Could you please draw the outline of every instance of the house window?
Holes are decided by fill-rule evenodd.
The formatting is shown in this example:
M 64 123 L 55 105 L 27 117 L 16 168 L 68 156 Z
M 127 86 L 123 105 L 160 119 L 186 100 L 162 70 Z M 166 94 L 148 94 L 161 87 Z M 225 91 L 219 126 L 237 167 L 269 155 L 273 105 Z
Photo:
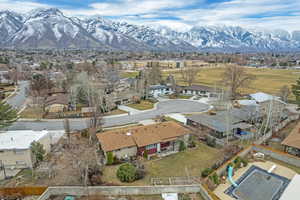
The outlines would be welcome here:
M 155 149 L 156 148 L 156 144 L 153 144 L 146 146 L 146 150 Z

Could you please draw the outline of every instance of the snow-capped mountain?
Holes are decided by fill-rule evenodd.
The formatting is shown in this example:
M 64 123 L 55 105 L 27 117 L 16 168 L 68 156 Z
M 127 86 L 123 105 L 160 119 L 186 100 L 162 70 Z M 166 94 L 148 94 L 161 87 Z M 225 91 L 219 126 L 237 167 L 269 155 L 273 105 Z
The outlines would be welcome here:
M 63 15 L 63 13 L 57 9 L 51 8 L 53 9 L 39 9 L 31 12 L 24 20 L 22 25 L 16 33 L 9 36 L 6 42 L 7 46 L 26 48 L 87 48 L 104 47 L 105 45 L 101 44 L 98 40 L 94 39 L 80 24 L 78 24 L 71 19 Z
M 152 48 L 151 47 L 125 34 L 118 32 L 118 31 L 115 27 L 114 22 L 107 20 L 106 20 L 101 17 L 93 17 L 95 18 L 84 19 L 81 23 L 83 28 L 85 28 L 89 34 L 90 34 L 95 38 L 100 41 L 104 44 L 106 44 L 116 49 L 127 50 L 137 49 L 138 50 L 146 50 L 150 48 Z
M 23 25 L 23 18 L 22 16 L 12 12 L 8 11 L 2 11 L 4 12 L 0 12 L 0 44 L 5 41 L 7 37 L 16 33 Z
M 129 36 L 141 42 L 145 42 L 148 45 L 153 47 L 153 49 L 160 50 L 184 51 L 194 51 L 198 50 L 195 47 L 188 43 L 183 40 L 182 40 L 175 38 L 169 38 L 165 36 L 164 36 L 158 31 L 153 28 L 146 26 L 141 26 L 125 23 L 127 22 L 118 22 L 120 23 L 115 23 L 113 24 L 115 28 L 118 32 Z
M 241 27 L 225 26 L 196 26 L 189 30 L 184 32 L 176 31 L 166 27 L 143 26 L 130 24 L 125 22 L 117 22 L 105 19 L 100 16 L 81 19 L 79 18 L 65 16 L 60 10 L 53 8 L 48 9 L 41 9 L 35 10 L 23 15 L 7 11 L 0 12 L 0 47 L 25 48 L 94 48 L 102 50 L 123 50 L 142 51 L 146 50 L 167 51 L 272 51 L 300 51 L 300 31 L 294 31 L 292 34 L 284 30 L 268 30 L 246 29 Z

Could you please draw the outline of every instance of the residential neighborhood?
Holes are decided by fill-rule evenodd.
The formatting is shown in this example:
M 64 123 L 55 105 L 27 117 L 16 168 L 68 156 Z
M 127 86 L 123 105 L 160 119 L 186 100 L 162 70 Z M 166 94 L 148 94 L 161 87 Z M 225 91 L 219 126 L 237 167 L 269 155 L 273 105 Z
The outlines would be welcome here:
M 298 28 L 299 1 L 246 1 L 230 0 L 226 1 L 124 0 L 59 1 L 25 0 L 0 0 L 0 200 L 299 200 L 300 174 L 300 34 Z

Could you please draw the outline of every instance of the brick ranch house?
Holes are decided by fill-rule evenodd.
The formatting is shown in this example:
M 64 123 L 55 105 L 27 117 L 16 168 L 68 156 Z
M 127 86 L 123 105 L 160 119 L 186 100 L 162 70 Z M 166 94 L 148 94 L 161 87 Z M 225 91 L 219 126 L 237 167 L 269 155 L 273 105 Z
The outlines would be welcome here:
M 144 126 L 137 126 L 124 129 L 120 130 L 114 130 L 101 133 L 98 133 L 97 136 L 102 149 L 104 151 L 105 155 L 109 152 L 113 152 L 113 155 L 120 159 L 127 159 L 131 157 L 139 156 L 143 156 L 145 152 L 150 156 L 166 153 L 177 152 L 179 151 L 180 141 L 182 141 L 187 145 L 189 138 L 190 134 L 190 130 L 189 130 L 174 122 L 165 122 L 161 123 Z

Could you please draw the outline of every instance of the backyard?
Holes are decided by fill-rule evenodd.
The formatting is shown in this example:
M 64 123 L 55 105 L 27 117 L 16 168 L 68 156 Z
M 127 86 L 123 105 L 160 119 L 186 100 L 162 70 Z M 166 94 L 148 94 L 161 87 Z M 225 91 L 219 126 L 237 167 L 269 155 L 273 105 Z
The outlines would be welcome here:
M 155 160 L 146 161 L 143 163 L 145 167 L 146 171 L 146 176 L 144 179 L 136 181 L 132 183 L 126 183 L 126 185 L 147 185 L 151 184 L 151 178 L 156 177 L 178 177 L 180 176 L 184 177 L 189 176 L 195 176 L 199 177 L 201 175 L 201 171 L 206 168 L 209 167 L 219 159 L 222 155 L 222 151 L 218 149 L 210 147 L 200 142 L 195 149 L 190 149 L 183 152 L 180 152 L 161 159 Z M 120 166 L 117 165 L 113 166 L 105 166 L 103 180 L 108 183 L 120 185 L 125 185 L 122 183 L 117 179 L 116 174 L 117 168 Z
M 273 94 L 278 95 L 280 89 L 285 85 L 291 86 L 291 84 L 294 84 L 296 80 L 300 77 L 300 71 L 298 70 L 271 69 L 264 68 L 258 69 L 260 68 L 247 68 L 248 72 L 256 76 L 256 78 L 253 82 L 249 88 L 244 88 L 242 93 L 250 93 L 259 91 Z M 194 84 L 200 84 L 209 86 L 214 87 L 221 87 L 222 74 L 226 68 L 204 68 L 200 70 L 200 71 Z M 163 72 L 163 76 L 166 77 L 170 74 L 173 74 L 180 85 L 184 85 L 183 79 L 182 79 L 180 71 L 171 71 Z M 294 98 L 290 94 L 290 99 Z

